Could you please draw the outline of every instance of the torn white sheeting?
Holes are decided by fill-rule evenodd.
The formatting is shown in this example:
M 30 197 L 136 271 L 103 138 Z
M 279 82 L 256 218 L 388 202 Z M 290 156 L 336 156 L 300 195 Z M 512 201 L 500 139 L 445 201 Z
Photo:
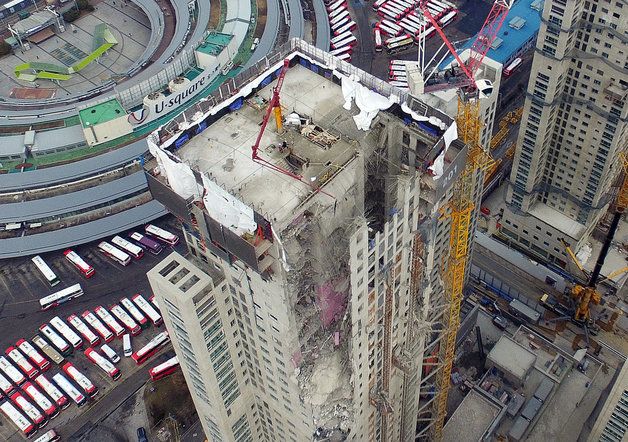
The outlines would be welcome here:
M 406 103 L 402 103 L 401 108 L 404 112 L 408 114 L 415 120 L 421 122 L 426 121 L 435 126 L 439 128 L 444 131 L 447 126 L 444 122 L 437 117 L 433 116 L 432 117 L 428 117 L 420 115 L 412 110 Z
M 365 87 L 357 82 L 354 78 L 345 76 L 335 71 L 334 74 L 340 77 L 342 90 L 345 101 L 344 108 L 348 110 L 351 108 L 351 99 L 355 99 L 356 104 L 360 110 L 359 114 L 353 117 L 358 129 L 366 131 L 370 129 L 370 124 L 380 110 L 388 109 L 393 104 L 390 100 L 384 96 Z
M 444 161 L 446 153 L 446 152 L 445 148 L 438 156 L 434 161 L 432 165 L 428 169 L 434 174 L 434 180 L 438 179 L 442 176 L 444 168 Z
M 147 139 L 149 150 L 153 156 L 157 159 L 160 169 L 167 179 L 170 186 L 178 195 L 185 199 L 194 196 L 200 196 L 199 187 L 191 169 L 187 164 L 175 161 L 171 158 L 169 153 L 161 149 L 150 139 Z
M 286 116 L 285 123 L 287 125 L 293 125 L 300 126 L 301 124 L 301 120 L 299 115 L 295 112 L 293 112 Z
M 212 217 L 226 227 L 234 231 L 239 235 L 246 233 L 254 234 L 257 226 L 254 220 L 254 210 L 223 189 L 215 183 L 204 174 L 202 174 L 203 185 L 205 190 L 203 198 L 205 206 Z
M 590 257 L 592 253 L 592 247 L 591 243 L 585 243 L 576 254 L 576 258 L 582 267 L 583 266 L 584 266 Z
M 444 136 L 444 140 L 446 147 L 448 149 L 452 141 L 458 138 L 457 124 L 455 120 L 453 122 L 450 126 L 445 132 L 443 138 Z

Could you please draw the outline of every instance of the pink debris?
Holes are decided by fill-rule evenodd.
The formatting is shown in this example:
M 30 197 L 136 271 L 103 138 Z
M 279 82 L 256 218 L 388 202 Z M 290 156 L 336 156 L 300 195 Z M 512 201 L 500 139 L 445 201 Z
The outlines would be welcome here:
M 334 334 L 334 340 L 335 346 L 338 346 L 340 342 L 340 335 L 338 331 L 337 330 Z

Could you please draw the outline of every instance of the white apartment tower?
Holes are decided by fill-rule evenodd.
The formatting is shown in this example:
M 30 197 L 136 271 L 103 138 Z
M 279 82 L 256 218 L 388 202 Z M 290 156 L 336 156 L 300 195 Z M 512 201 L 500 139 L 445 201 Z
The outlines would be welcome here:
M 608 192 L 622 165 L 619 153 L 626 150 L 626 136 L 628 77 L 628 2 L 619 0 L 590 1 L 580 0 L 546 0 L 531 73 L 517 147 L 506 197 L 507 206 L 502 223 L 502 232 L 514 242 L 548 261 L 562 265 L 568 260 L 561 239 L 576 250 L 586 241 L 613 199 L 613 192 Z
M 320 440 L 385 441 L 414 440 L 418 426 L 427 439 L 439 370 L 438 355 L 445 301 L 441 265 L 449 251 L 450 225 L 447 216 L 453 186 L 465 166 L 467 146 L 455 139 L 455 126 L 449 116 L 304 42 L 293 39 L 290 49 L 276 57 L 279 63 L 252 80 L 247 95 L 224 104 L 217 101 L 205 116 L 207 128 L 174 135 L 191 137 L 174 155 L 163 150 L 175 140 L 150 147 L 158 162 L 147 163 L 147 176 L 154 195 L 182 220 L 189 252 L 187 259 L 173 252 L 148 274 L 209 441 L 291 441 Z M 260 154 L 275 170 L 251 161 L 251 146 L 255 141 L 283 58 L 292 59 L 280 95 L 286 125 L 279 132 L 271 120 L 259 144 Z M 479 171 L 473 174 L 476 204 L 480 197 L 483 175 Z M 376 103 L 383 112 L 359 110 L 367 103 Z M 388 102 L 389 93 L 397 94 L 402 105 Z M 478 215 L 471 216 L 470 238 Z M 348 72 L 359 78 L 359 84 L 349 78 Z M 354 91 L 354 107 L 347 91 Z

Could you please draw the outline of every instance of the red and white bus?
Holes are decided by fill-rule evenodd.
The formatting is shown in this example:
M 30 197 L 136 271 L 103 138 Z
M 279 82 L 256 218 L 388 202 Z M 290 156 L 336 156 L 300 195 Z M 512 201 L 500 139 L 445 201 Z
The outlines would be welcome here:
M 337 36 L 343 34 L 343 33 L 348 31 L 352 31 L 356 29 L 356 23 L 352 20 L 334 32 L 334 35 Z
M 330 43 L 332 46 L 336 43 L 341 41 L 353 35 L 350 31 L 345 31 L 345 32 L 332 38 L 331 37 Z
M 377 0 L 373 3 L 372 7 L 375 12 L 384 4 L 389 0 Z
M 83 344 L 82 340 L 62 319 L 56 316 L 50 319 L 50 323 L 63 337 L 65 339 L 76 349 L 80 348 Z
M 149 235 L 174 247 L 179 242 L 179 238 L 177 235 L 170 232 L 157 226 L 148 223 L 145 227 L 145 232 Z
M 11 393 L 15 388 L 4 375 L 0 374 L 0 388 L 8 397 Z
M 347 52 L 346 52 L 337 56 L 337 58 L 348 63 L 351 61 L 351 53 Z
M 71 286 L 52 294 L 40 299 L 40 305 L 42 310 L 46 310 L 75 298 L 83 295 L 84 293 L 80 284 L 75 284 Z
M 331 31 L 334 32 L 345 25 L 351 21 L 350 18 L 351 17 L 345 17 L 344 19 L 338 22 L 331 26 Z
M 62 364 L 64 357 L 57 351 L 40 335 L 36 334 L 31 340 L 49 359 L 58 364 Z
M 28 341 L 22 339 L 17 342 L 17 346 L 31 361 L 37 365 L 40 371 L 46 371 L 50 366 L 50 362 L 41 355 Z
M 77 316 L 73 314 L 68 317 L 68 322 L 88 341 L 90 345 L 97 345 L 100 341 L 100 337 L 91 331 L 87 325 Z
M 163 246 L 159 243 L 137 232 L 133 232 L 129 234 L 129 238 L 133 239 L 135 241 L 142 246 L 146 248 L 154 255 L 158 255 L 163 250 Z
M 47 418 L 34 406 L 19 392 L 14 392 L 11 396 L 12 401 L 40 428 L 43 428 L 48 422 Z
M 52 379 L 60 389 L 72 399 L 78 407 L 83 406 L 87 400 L 85 396 L 81 393 L 79 391 L 67 378 L 60 373 L 56 373 L 52 378 Z
M 346 10 L 347 10 L 346 5 L 347 4 L 344 4 L 337 8 L 333 11 L 329 13 L 329 19 L 332 19 L 337 15 Z
M 101 306 L 98 306 L 94 311 L 97 316 L 113 331 L 116 336 L 120 338 L 125 332 L 125 328 L 119 324 L 117 320 L 108 312 L 108 310 Z
M 159 314 L 160 312 L 160 308 L 154 294 L 149 299 L 150 302 L 154 308 Z
M 408 89 L 408 85 L 407 82 L 403 81 L 389 81 L 389 84 L 396 87 L 403 89 Z
M 402 11 L 396 8 L 392 7 L 387 4 L 379 8 L 378 12 L 377 12 L 379 16 L 385 17 L 391 20 L 396 22 L 396 21 L 401 19 L 403 15 Z
M 7 400 L 0 403 L 0 408 L 3 412 L 13 423 L 26 437 L 30 439 L 36 434 L 37 430 L 35 426 L 19 411 L 14 407 L 12 403 Z
M 111 243 L 124 251 L 128 254 L 132 256 L 137 259 L 139 259 L 143 256 L 144 252 L 143 248 L 132 243 L 119 236 L 114 236 L 111 241 Z
M 383 48 L 382 45 L 381 31 L 377 26 L 374 31 L 375 51 L 377 52 L 381 52 Z
M 18 386 L 22 384 L 27 380 L 25 376 L 7 360 L 4 356 L 0 356 L 0 370 L 14 383 Z
M 136 294 L 132 299 L 137 306 L 151 321 L 155 326 L 159 326 L 164 322 L 161 316 L 155 309 L 151 304 L 149 304 L 141 294 Z M 151 302 L 154 298 L 154 295 L 151 299 Z
M 61 409 L 67 408 L 70 404 L 66 397 L 61 393 L 57 387 L 53 384 L 41 373 L 34 381 L 46 392 Z
M 403 30 L 413 36 L 417 36 L 421 33 L 421 28 L 411 23 L 406 22 L 408 21 L 401 20 L 399 23 Z
M 98 390 L 92 382 L 82 373 L 77 369 L 72 364 L 68 362 L 62 367 L 66 374 L 70 376 L 85 392 L 90 398 L 94 397 L 98 394 Z
M 438 19 L 438 22 L 442 28 L 446 26 L 451 23 L 451 22 L 457 18 L 457 11 L 453 10 L 442 17 L 442 18 Z
M 40 408 L 44 411 L 49 419 L 53 419 L 60 413 L 57 409 L 44 394 L 42 394 L 32 383 L 28 382 L 23 385 L 22 389 L 26 392 L 26 393 L 37 405 Z
M 37 438 L 34 442 L 55 442 L 60 440 L 60 436 L 55 432 L 56 431 L 52 429 L 50 430 L 49 430 L 44 434 Z
M 336 42 L 338 43 L 332 44 L 332 48 L 335 49 L 346 46 L 353 46 L 357 44 L 357 40 L 355 36 L 352 33 L 351 35 L 343 40 Z
M 140 326 L 142 329 L 146 329 L 150 324 L 149 322 L 132 301 L 127 298 L 122 298 L 120 302 L 122 306 L 133 318 Z
M 352 54 L 352 49 L 354 49 L 350 46 L 344 46 L 346 47 L 339 48 L 335 50 L 329 51 L 330 55 L 337 56 L 338 56 L 342 55 L 346 53 L 350 55 Z
M 87 357 L 100 368 L 108 374 L 114 381 L 120 378 L 121 374 L 118 368 L 117 368 L 108 360 L 99 354 L 97 351 L 90 347 L 84 352 Z
M 378 27 L 379 30 L 383 33 L 391 37 L 394 37 L 398 35 L 398 34 L 395 29 L 393 29 L 388 26 L 383 24 L 379 24 Z
M 75 252 L 68 248 L 64 253 L 67 259 L 73 264 L 82 272 L 84 276 L 88 278 L 94 275 L 95 272 L 93 268 L 88 264 Z
M 67 343 L 64 339 L 49 326 L 47 324 L 43 324 L 39 329 L 46 340 L 64 356 L 67 356 L 71 354 L 73 350 L 71 345 Z
M 11 346 L 5 352 L 10 359 L 25 373 L 29 379 L 31 379 L 36 376 L 40 371 L 34 367 L 15 347 Z
M 114 339 L 114 335 L 94 314 L 89 311 L 85 311 L 81 316 L 93 328 L 98 332 L 105 342 L 109 342 Z
M 114 304 L 110 309 L 111 313 L 126 327 L 133 336 L 137 335 L 141 332 L 141 328 L 135 321 L 123 308 L 116 304 Z
M 435 35 L 436 29 L 432 26 L 431 26 L 424 28 L 424 29 L 419 36 L 418 38 L 417 36 L 417 41 L 423 38 L 427 39 L 433 37 L 431 36 Z
M 162 378 L 170 374 L 175 372 L 179 367 L 179 361 L 176 355 L 166 361 L 150 369 L 149 373 L 154 381 Z
M 349 12 L 345 10 L 343 11 L 331 19 L 330 20 L 330 26 L 332 26 L 344 19 L 346 18 L 350 19 Z
M 107 242 L 103 241 L 98 244 L 98 248 L 100 252 L 104 254 L 116 262 L 117 262 L 123 266 L 129 265 L 131 261 L 130 255 Z
M 132 357 L 138 365 L 143 363 L 151 356 L 170 342 L 170 338 L 168 332 L 164 331 L 157 335 L 143 347 L 136 352 L 132 354 Z
M 523 60 L 521 57 L 517 57 L 504 69 L 503 74 L 504 77 L 509 77 L 513 71 L 519 67 L 522 64 Z
M 40 272 L 51 286 L 57 285 L 60 281 L 56 275 L 39 254 L 31 258 L 32 261 Z
M 395 31 L 396 34 L 400 34 L 402 31 L 401 27 L 395 22 L 392 21 L 387 19 L 382 19 L 379 25 L 383 25 L 388 27 L 392 30 Z
M 337 9 L 338 8 L 344 6 L 346 9 L 346 0 L 338 0 L 334 2 L 327 8 L 328 13 L 330 13 Z

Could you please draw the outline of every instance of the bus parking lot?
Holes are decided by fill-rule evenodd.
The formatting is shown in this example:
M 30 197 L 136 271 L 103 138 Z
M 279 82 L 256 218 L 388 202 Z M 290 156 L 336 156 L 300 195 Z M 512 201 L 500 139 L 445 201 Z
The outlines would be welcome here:
M 97 250 L 100 239 L 92 243 L 72 248 L 94 268 L 95 274 L 89 278 L 84 277 L 77 268 L 66 259 L 62 251 L 41 255 L 62 282 L 52 288 L 28 257 L 3 261 L 0 265 L 0 302 L 1 334 L 0 349 L 4 351 L 22 339 L 29 341 L 39 332 L 39 327 L 50 322 L 51 318 L 58 316 L 64 321 L 72 314 L 79 316 L 86 310 L 93 312 L 100 305 L 108 310 L 114 304 L 119 304 L 122 297 L 130 298 L 140 293 L 147 301 L 152 295 L 145 273 L 175 248 L 164 244 L 165 249 L 158 257 L 146 252 L 141 259 L 133 258 L 129 266 L 122 266 Z M 71 437 L 82 428 L 79 423 L 90 424 L 101 419 L 103 403 L 119 404 L 137 389 L 129 389 L 130 380 L 135 385 L 143 385 L 149 377 L 148 370 L 164 360 L 164 355 L 150 357 L 144 364 L 138 366 L 132 358 L 123 356 L 122 339 L 115 339 L 108 343 L 122 359 L 116 366 L 121 371 L 121 377 L 115 381 L 83 353 L 90 345 L 85 340 L 82 346 L 66 357 L 63 363 L 69 362 L 90 379 L 100 392 L 83 407 L 79 408 L 74 404 L 64 410 L 37 435 L 53 428 L 66 439 Z M 85 294 L 79 297 L 45 311 L 41 310 L 39 300 L 44 297 L 79 282 Z M 155 327 L 152 323 L 132 339 L 133 351 L 137 351 L 156 335 L 164 331 L 164 327 Z M 16 440 L 23 437 L 6 416 L 0 414 L 0 440 Z M 182 235 L 172 216 L 160 219 L 155 224 L 170 231 Z M 60 365 L 51 362 L 51 368 L 43 373 L 50 380 L 55 373 L 64 373 Z M 105 342 L 101 339 L 100 343 L 93 348 L 101 354 L 100 346 Z M 186 247 L 180 244 L 176 248 L 182 251 Z M 112 238 L 102 238 L 108 242 Z M 141 228 L 135 230 L 142 233 Z

